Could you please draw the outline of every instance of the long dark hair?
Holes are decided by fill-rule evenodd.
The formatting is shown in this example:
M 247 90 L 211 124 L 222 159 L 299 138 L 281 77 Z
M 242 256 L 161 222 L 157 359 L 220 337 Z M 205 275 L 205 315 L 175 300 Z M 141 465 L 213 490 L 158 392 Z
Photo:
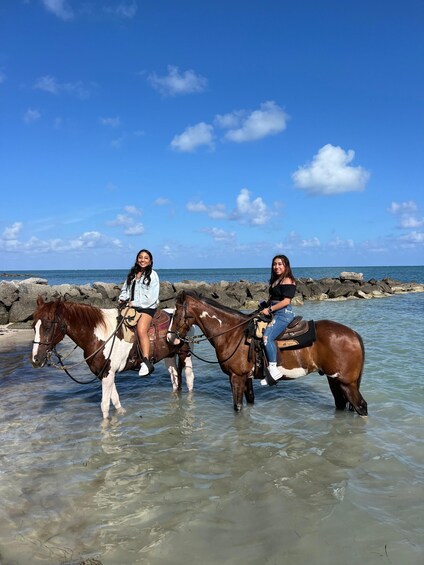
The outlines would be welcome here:
M 153 258 L 152 253 L 146 249 L 142 249 L 137 253 L 134 264 L 130 270 L 127 276 L 127 286 L 130 286 L 135 277 L 137 273 L 143 271 L 143 282 L 148 285 L 150 285 L 151 279 L 151 275 L 153 267 Z M 141 253 L 146 253 L 150 257 L 151 263 L 143 270 L 137 262 L 138 258 Z
M 274 260 L 279 259 L 283 262 L 285 269 L 284 278 L 290 278 L 295 284 L 296 280 L 292 272 L 290 262 L 287 256 L 279 254 L 273 257 L 271 265 L 271 275 L 269 281 L 270 288 L 273 284 L 279 277 L 274 271 L 273 268 Z

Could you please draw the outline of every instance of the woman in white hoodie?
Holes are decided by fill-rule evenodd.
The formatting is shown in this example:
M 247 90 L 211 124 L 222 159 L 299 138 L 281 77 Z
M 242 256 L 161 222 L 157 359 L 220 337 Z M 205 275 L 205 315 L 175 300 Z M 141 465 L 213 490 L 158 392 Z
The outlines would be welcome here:
M 159 302 L 160 283 L 158 275 L 153 269 L 153 257 L 150 251 L 143 249 L 138 252 L 134 265 L 129 272 L 120 294 L 119 301 L 133 308 L 141 314 L 137 324 L 137 334 L 143 358 L 139 372 L 139 376 L 145 376 L 154 371 L 154 367 L 149 359 L 150 345 L 148 331 Z

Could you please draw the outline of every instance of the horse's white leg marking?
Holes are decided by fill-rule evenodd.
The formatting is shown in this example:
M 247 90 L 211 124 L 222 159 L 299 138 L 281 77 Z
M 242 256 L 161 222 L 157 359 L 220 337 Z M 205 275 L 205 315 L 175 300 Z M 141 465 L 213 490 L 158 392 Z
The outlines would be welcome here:
M 186 385 L 189 392 L 193 391 L 194 383 L 194 374 L 192 366 L 192 357 L 190 356 L 186 358 L 185 363 L 185 373 Z
M 216 315 L 210 316 L 210 314 L 208 312 L 204 311 L 200 314 L 200 318 L 203 318 L 208 317 L 212 319 L 216 319 L 222 327 L 222 322 Z
M 111 395 L 111 399 L 114 406 L 118 413 L 119 414 L 123 414 L 127 411 L 121 406 L 119 395 L 117 390 L 115 381 L 114 381 Z
M 292 379 L 296 379 L 303 376 L 307 375 L 308 373 L 304 368 L 298 367 L 300 368 L 287 369 L 280 365 L 278 367 L 281 372 L 282 372 L 282 376 Z
M 170 376 L 173 392 L 177 392 L 178 390 L 178 373 L 176 363 L 176 356 L 172 357 L 169 357 L 164 359 L 165 364 L 167 369 Z
M 109 371 L 108 376 L 102 379 L 102 393 L 101 408 L 104 420 L 109 417 L 109 411 L 112 392 L 114 385 L 114 380 L 115 374 L 113 371 Z
M 40 342 L 40 334 L 41 320 L 38 320 L 36 324 L 35 325 L 35 333 L 34 342 Z M 39 347 L 38 343 L 34 343 L 33 345 L 32 354 L 32 361 L 34 361 L 37 355 Z

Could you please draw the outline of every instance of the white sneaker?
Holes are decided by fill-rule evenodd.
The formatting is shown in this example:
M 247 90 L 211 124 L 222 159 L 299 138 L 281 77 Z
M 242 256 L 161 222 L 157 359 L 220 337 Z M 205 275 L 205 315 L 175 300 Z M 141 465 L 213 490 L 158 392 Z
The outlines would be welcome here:
M 270 363 L 267 369 L 269 376 L 268 376 L 260 381 L 261 385 L 264 386 L 268 386 L 275 385 L 277 380 L 278 380 L 283 376 L 282 373 L 275 363 Z
M 143 362 L 140 367 L 139 372 L 139 376 L 146 376 L 149 374 L 149 370 L 146 364 Z
M 270 363 L 268 367 L 268 371 L 271 376 L 274 380 L 278 380 L 279 379 L 282 377 L 282 373 L 275 363 Z

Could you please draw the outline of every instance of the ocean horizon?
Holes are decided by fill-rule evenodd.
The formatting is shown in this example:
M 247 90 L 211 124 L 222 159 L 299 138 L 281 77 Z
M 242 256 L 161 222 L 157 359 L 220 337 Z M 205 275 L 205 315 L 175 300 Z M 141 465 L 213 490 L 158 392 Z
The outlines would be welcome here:
M 98 282 L 122 284 L 128 272 L 128 269 L 89 269 L 51 270 L 5 270 L 0 273 L 0 279 L 5 280 L 14 280 L 15 275 L 18 280 L 35 277 L 45 279 L 49 285 L 68 284 L 80 285 Z M 337 278 L 344 271 L 363 273 L 364 280 L 376 279 L 381 280 L 387 278 L 404 282 L 424 283 L 424 266 L 341 266 L 337 267 L 310 267 L 292 268 L 296 278 L 310 278 L 314 279 L 329 278 Z M 156 269 L 161 281 L 173 283 L 187 281 L 213 283 L 222 281 L 235 282 L 242 280 L 253 282 L 268 282 L 270 274 L 270 268 L 216 268 L 208 269 L 202 268 L 200 269 Z

